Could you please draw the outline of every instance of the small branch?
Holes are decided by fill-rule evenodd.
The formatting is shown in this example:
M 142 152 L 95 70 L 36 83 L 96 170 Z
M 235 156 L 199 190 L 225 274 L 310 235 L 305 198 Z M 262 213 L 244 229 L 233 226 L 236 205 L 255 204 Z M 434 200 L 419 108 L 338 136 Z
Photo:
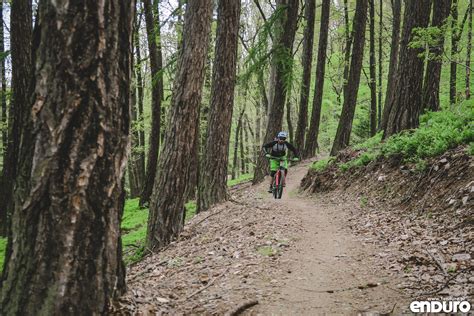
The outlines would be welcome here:
M 440 269 L 446 277 L 447 275 L 448 277 L 448 274 L 444 267 L 442 265 L 433 255 L 433 254 L 430 253 L 428 249 L 425 248 L 425 250 L 428 254 L 435 262 Z
M 258 300 L 252 300 L 243 303 L 237 306 L 237 307 L 230 311 L 225 314 L 225 316 L 235 316 L 240 314 L 247 309 L 258 304 L 259 303 Z
M 205 286 L 200 289 L 197 290 L 188 296 L 187 296 L 185 300 L 187 300 L 203 291 L 213 285 L 217 279 L 221 278 L 223 276 L 228 272 L 229 268 L 228 269 L 218 276 L 216 277 L 210 282 Z

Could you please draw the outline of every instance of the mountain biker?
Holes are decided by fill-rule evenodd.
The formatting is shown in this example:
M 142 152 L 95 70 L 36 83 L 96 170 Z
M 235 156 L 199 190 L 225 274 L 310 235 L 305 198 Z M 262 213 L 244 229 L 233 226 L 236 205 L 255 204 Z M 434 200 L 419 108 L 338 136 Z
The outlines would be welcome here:
M 271 176 L 270 187 L 268 192 L 272 194 L 273 179 L 281 163 L 285 171 L 285 175 L 283 178 L 283 186 L 285 186 L 285 180 L 287 173 L 288 165 L 288 161 L 286 157 L 287 149 L 290 149 L 296 157 L 300 157 L 298 151 L 293 145 L 286 141 L 287 136 L 287 132 L 283 131 L 280 131 L 274 141 L 267 143 L 262 146 L 266 157 L 270 159 L 270 166 Z M 284 159 L 280 161 L 281 160 L 272 159 L 271 156 L 276 157 L 284 157 Z M 271 149 L 270 153 L 267 151 Z

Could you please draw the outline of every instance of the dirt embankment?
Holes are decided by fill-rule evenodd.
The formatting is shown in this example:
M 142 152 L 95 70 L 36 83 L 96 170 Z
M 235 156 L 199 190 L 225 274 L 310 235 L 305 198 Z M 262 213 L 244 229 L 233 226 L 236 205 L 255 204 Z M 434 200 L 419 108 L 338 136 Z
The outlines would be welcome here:
M 423 171 L 417 164 L 404 164 L 400 158 L 379 159 L 370 163 L 366 166 L 349 170 L 345 172 L 340 171 L 336 164 L 332 164 L 324 171 L 310 171 L 302 181 L 302 188 L 311 193 L 324 193 L 336 200 L 343 200 L 347 197 L 358 196 L 360 206 L 352 215 L 349 226 L 354 231 L 375 243 L 385 250 L 378 254 L 382 263 L 395 274 L 404 276 L 405 282 L 398 287 L 415 297 L 435 297 L 439 296 L 474 297 L 474 159 L 467 152 L 465 147 L 460 147 L 427 161 Z M 356 157 L 361 153 L 351 151 L 346 151 L 336 158 L 336 162 L 345 162 Z

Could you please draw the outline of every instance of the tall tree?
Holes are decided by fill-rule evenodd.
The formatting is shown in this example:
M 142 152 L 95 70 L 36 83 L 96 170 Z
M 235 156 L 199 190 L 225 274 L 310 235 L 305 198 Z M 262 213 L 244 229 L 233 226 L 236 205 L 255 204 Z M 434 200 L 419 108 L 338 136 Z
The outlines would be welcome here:
M 440 32 L 434 40 L 434 43 L 430 43 L 429 52 L 429 58 L 426 70 L 423 88 L 423 99 L 422 101 L 423 107 L 432 111 L 437 111 L 440 107 L 439 92 L 442 64 L 442 59 L 444 50 L 445 24 L 450 12 L 451 0 L 439 0 L 433 7 L 433 15 L 432 17 L 431 26 L 438 28 Z
M 457 70 L 459 47 L 459 42 L 461 38 L 465 23 L 469 14 L 470 5 L 466 10 L 463 18 L 459 26 L 458 23 L 458 7 L 459 5 L 458 0 L 452 0 L 451 15 L 452 19 L 451 30 L 451 45 L 450 78 L 450 103 L 453 104 L 457 101 L 457 86 L 456 88 L 457 80 Z
M 366 0 L 357 0 L 353 26 L 353 44 L 351 64 L 349 72 L 347 89 L 339 122 L 335 138 L 331 152 L 331 155 L 335 155 L 339 150 L 343 149 L 349 145 L 350 136 L 352 129 L 352 125 L 356 104 L 364 51 L 366 22 L 368 1 Z
M 10 103 L 8 129 L 8 141 L 2 175 L 3 182 L 0 191 L 0 232 L 4 235 L 6 234 L 7 222 L 8 217 L 12 210 L 14 179 L 15 181 L 18 171 L 18 162 L 20 159 L 20 143 L 24 133 L 29 133 L 30 129 L 25 126 L 29 112 L 29 86 L 32 73 L 31 49 L 32 35 L 32 9 L 31 0 L 20 0 L 12 2 L 11 7 L 10 27 L 12 67 L 12 97 Z
M 472 20 L 473 2 L 474 1 L 470 0 L 469 6 L 468 23 L 467 43 L 466 56 L 466 63 L 465 61 L 466 68 L 465 91 L 466 99 L 470 99 L 471 92 L 470 89 L 470 78 L 471 70 L 470 72 L 471 62 L 472 38 Z
M 308 106 L 310 89 L 312 64 L 315 16 L 316 2 L 315 0 L 305 0 L 305 17 L 306 23 L 304 31 L 302 63 L 303 71 L 300 95 L 300 101 L 298 118 L 295 137 L 295 144 L 297 148 L 304 148 L 304 138 L 308 122 Z
M 131 23 L 135 6 L 135 1 L 107 0 L 102 2 L 40 2 L 34 41 L 36 61 L 34 92 L 30 109 L 33 124 L 32 141 L 22 141 L 21 150 L 33 153 L 30 181 L 16 181 L 14 211 L 12 219 L 12 239 L 10 259 L 5 264 L 1 294 L 0 314 L 17 315 L 104 314 L 111 299 L 125 290 L 124 278 L 125 270 L 121 259 L 120 220 L 124 204 L 123 175 L 126 164 L 129 126 Z M 13 1 L 29 5 L 30 1 Z
M 396 76 L 398 63 L 399 45 L 400 34 L 401 14 L 401 0 L 394 0 L 392 3 L 392 10 L 393 20 L 392 25 L 390 58 L 386 90 L 382 118 L 381 122 L 379 126 L 379 130 L 384 130 L 387 124 L 390 111 L 395 91 Z
M 0 93 L 1 93 L 0 97 L 1 109 L 0 131 L 2 134 L 3 161 L 7 160 L 6 159 L 7 137 L 8 133 L 7 124 L 7 107 L 6 94 L 7 90 L 6 83 L 7 85 L 6 76 L 5 61 L 6 57 L 5 46 L 4 26 L 3 25 L 4 21 L 3 16 L 3 1 L 0 0 L 0 54 L 2 54 L 0 62 L 1 89 Z M 0 185 L 1 183 L 1 177 L 0 179 Z
M 152 113 L 151 117 L 152 123 L 149 139 L 145 181 L 142 193 L 140 199 L 140 205 L 143 206 L 148 203 L 152 193 L 157 167 L 160 144 L 161 116 L 161 104 L 163 93 L 163 82 L 161 74 L 162 68 L 162 58 L 160 34 L 159 21 L 159 14 L 154 15 L 151 0 L 142 0 L 144 8 L 145 19 L 147 38 L 150 60 L 152 91 Z M 154 11 L 158 11 L 158 6 L 156 6 Z
M 237 50 L 240 13 L 240 1 L 232 1 L 220 0 L 218 4 L 217 32 L 216 36 L 215 55 L 212 83 L 210 111 L 209 116 L 198 189 L 198 212 L 206 210 L 213 205 L 227 199 L 227 179 L 230 137 L 234 98 L 234 90 L 236 77 Z
M 150 214 L 148 222 L 147 238 L 146 242 L 148 249 L 157 250 L 169 243 L 172 239 L 176 238 L 182 229 L 186 187 L 188 184 L 190 171 L 189 164 L 189 159 L 199 159 L 193 156 L 193 143 L 198 141 L 195 137 L 195 133 L 200 107 L 204 77 L 204 70 L 207 54 L 212 11 L 212 0 L 203 0 L 201 1 L 191 1 L 187 4 L 185 16 L 183 38 L 179 64 L 177 69 L 171 103 L 172 105 L 168 118 L 163 146 L 162 159 L 160 159 L 150 204 Z
M 378 81 L 378 98 L 377 119 L 377 126 L 379 127 L 381 123 L 382 105 L 382 101 L 383 69 L 383 1 L 379 1 L 379 25 L 378 48 L 378 63 L 379 69 L 378 76 L 379 74 Z
M 419 123 L 419 115 L 422 108 L 422 96 L 420 91 L 422 91 L 424 64 L 424 59 L 418 56 L 423 52 L 423 48 L 411 48 L 409 45 L 413 37 L 413 29 L 427 27 L 429 21 L 431 0 L 410 0 L 406 2 L 403 25 L 402 40 L 400 46 L 400 55 L 397 73 L 395 89 L 387 125 L 384 131 L 384 138 L 399 132 L 405 129 L 416 128 Z
M 369 84 L 371 93 L 370 110 L 370 136 L 374 136 L 376 132 L 377 125 L 377 101 L 376 72 L 375 49 L 375 7 L 374 0 L 369 0 L 369 49 L 369 62 L 370 82 Z
M 295 36 L 297 25 L 298 8 L 299 0 L 278 0 L 277 5 L 276 14 L 280 14 L 279 22 L 276 26 L 276 33 L 273 51 L 272 62 L 275 70 L 274 83 L 274 87 L 269 110 L 266 130 L 264 138 L 264 143 L 272 140 L 281 129 L 287 92 L 285 79 L 291 71 L 293 44 Z M 260 156 L 256 165 L 253 181 L 254 184 L 260 182 L 264 177 L 268 163 L 265 157 Z
M 348 0 L 344 0 L 344 10 L 345 32 L 345 50 L 344 59 L 343 82 L 343 94 L 345 99 L 346 97 L 347 90 L 349 71 L 350 66 L 351 48 L 353 40 L 353 29 L 351 33 L 349 15 L 349 7 Z
M 311 157 L 315 155 L 316 150 L 318 147 L 318 138 L 320 121 L 322 104 L 322 100 L 327 51 L 328 37 L 329 28 L 330 0 L 322 0 L 321 19 L 319 39 L 316 71 L 315 76 L 315 84 L 312 108 L 312 112 L 310 122 L 310 126 L 307 132 L 304 153 L 304 157 Z

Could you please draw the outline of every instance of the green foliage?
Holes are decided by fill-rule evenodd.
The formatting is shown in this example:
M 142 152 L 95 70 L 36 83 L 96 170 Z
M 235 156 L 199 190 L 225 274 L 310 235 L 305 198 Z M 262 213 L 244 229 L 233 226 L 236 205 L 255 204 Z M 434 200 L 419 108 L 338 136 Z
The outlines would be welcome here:
M 0 238 L 0 272 L 3 268 L 5 257 L 7 242 L 7 238 Z
M 239 184 L 245 182 L 249 181 L 253 179 L 253 174 L 244 174 L 239 177 L 235 179 L 229 180 L 227 182 L 227 186 L 231 187 Z
M 474 155 L 474 142 L 471 142 L 468 149 L 468 153 L 471 155 Z
M 333 157 L 327 157 L 329 158 L 322 159 L 317 161 L 312 164 L 310 168 L 317 171 L 321 171 L 325 170 L 328 166 L 334 162 L 335 158 Z

